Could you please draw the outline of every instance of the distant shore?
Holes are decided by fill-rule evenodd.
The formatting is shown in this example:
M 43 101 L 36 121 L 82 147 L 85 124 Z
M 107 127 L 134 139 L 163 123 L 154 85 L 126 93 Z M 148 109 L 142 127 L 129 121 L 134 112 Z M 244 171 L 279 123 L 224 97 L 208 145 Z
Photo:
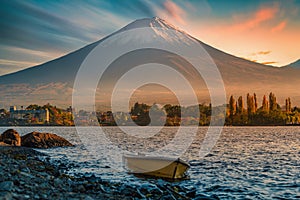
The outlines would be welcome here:
M 67 125 L 69 126 L 63 125 L 46 125 L 34 124 L 32 125 L 0 125 L 0 127 L 76 127 L 76 125 Z M 300 124 L 291 124 L 279 125 L 273 124 L 275 125 L 224 125 L 224 127 L 246 127 L 263 126 L 267 126 L 271 127 L 278 126 L 300 126 Z M 99 126 L 102 127 L 118 127 L 118 125 L 106 125 L 104 126 Z M 200 125 L 197 127 L 209 127 L 209 125 Z M 96 125 L 91 125 L 89 126 L 85 126 L 88 127 L 100 127 Z M 166 127 L 180 127 L 178 126 L 163 126 Z M 190 125 L 182 125 L 184 128 L 184 126 L 188 127 Z M 124 126 L 128 126 L 130 125 L 126 125 Z M 134 126 L 133 124 L 132 126 Z

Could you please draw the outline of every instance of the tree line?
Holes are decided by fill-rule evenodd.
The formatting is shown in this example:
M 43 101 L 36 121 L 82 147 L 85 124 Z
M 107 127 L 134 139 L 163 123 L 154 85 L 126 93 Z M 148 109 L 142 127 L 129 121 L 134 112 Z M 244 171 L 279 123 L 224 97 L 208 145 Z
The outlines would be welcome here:
M 265 94 L 263 97 L 261 106 L 258 106 L 257 96 L 255 93 L 252 95 L 248 93 L 246 99 L 246 107 L 242 96 L 239 96 L 236 101 L 233 95 L 229 98 L 228 110 L 226 120 L 226 125 L 284 125 L 299 124 L 300 120 L 300 109 L 297 107 L 292 107 L 291 99 L 289 97 L 285 99 L 285 104 L 284 109 L 278 104 L 276 98 L 275 94 L 271 92 L 268 97 Z
M 296 107 L 292 107 L 291 99 L 288 97 L 285 101 L 283 108 L 278 104 L 275 94 L 271 92 L 268 96 L 264 95 L 262 98 L 261 105 L 259 105 L 257 95 L 248 93 L 245 100 L 240 95 L 237 99 L 232 95 L 230 96 L 228 104 L 213 108 L 220 111 L 214 118 L 213 120 L 220 120 L 225 117 L 225 125 L 232 126 L 245 126 L 278 125 L 295 125 L 300 124 L 300 108 Z M 143 103 L 136 102 L 130 112 L 131 117 L 134 122 L 139 125 L 161 125 L 161 121 L 164 121 L 166 126 L 193 125 L 205 126 L 209 125 L 212 119 L 211 112 L 212 114 L 212 109 L 211 104 L 201 104 L 194 106 L 183 107 L 179 105 L 173 105 L 169 104 L 159 107 L 155 104 L 151 106 Z M 225 105 L 226 113 L 221 112 L 224 110 Z
M 26 107 L 25 110 L 43 110 L 47 109 L 49 112 L 49 122 L 40 122 L 35 118 L 29 118 L 25 115 L 24 114 L 23 119 L 11 119 L 10 116 L 10 112 L 4 109 L 0 109 L 0 125 L 4 125 L 11 126 L 11 125 L 16 126 L 20 125 L 21 126 L 41 125 L 60 126 L 73 126 L 74 124 L 74 118 L 72 114 L 72 111 L 60 108 L 57 107 L 48 103 L 48 104 L 41 106 L 36 104 L 32 104 Z

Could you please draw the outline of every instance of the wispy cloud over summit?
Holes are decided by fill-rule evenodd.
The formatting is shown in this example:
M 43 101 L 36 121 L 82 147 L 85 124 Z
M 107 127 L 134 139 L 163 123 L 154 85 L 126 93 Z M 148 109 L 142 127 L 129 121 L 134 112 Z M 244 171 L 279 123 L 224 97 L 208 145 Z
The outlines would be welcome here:
M 137 19 L 157 16 L 188 32 L 199 39 L 211 45 L 238 56 L 245 57 L 252 52 L 256 52 L 262 49 L 270 49 L 274 58 L 278 59 L 278 65 L 283 65 L 299 58 L 300 47 L 293 45 L 299 43 L 300 27 L 299 1 L 237 1 L 228 2 L 216 1 L 195 1 L 161 0 L 149 1 L 139 0 L 125 1 L 121 0 L 111 1 L 49 1 L 16 1 L 1 1 L 0 6 L 0 59 L 6 61 L 0 63 L 0 74 L 8 73 L 24 67 L 29 67 L 34 63 L 41 63 L 63 55 L 96 41 Z M 25 49 L 22 53 L 21 49 Z

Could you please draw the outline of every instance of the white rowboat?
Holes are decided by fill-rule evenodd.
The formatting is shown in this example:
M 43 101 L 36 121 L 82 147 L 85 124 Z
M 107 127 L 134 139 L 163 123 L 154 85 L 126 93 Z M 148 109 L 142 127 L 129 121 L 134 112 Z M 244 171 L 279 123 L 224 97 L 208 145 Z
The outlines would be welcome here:
M 124 165 L 125 165 L 127 169 L 131 173 L 145 175 L 160 177 L 174 179 L 184 178 L 186 175 L 186 171 L 191 167 L 188 163 L 184 161 L 179 158 L 175 159 L 174 158 L 158 157 L 139 155 L 124 155 L 123 158 Z

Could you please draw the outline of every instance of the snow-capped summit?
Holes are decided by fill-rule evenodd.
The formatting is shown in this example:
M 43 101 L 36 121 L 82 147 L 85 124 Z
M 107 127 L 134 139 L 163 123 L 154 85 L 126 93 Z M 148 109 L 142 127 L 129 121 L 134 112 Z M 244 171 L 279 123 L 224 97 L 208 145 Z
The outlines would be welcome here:
M 300 85 L 300 70 L 289 67 L 278 68 L 264 65 L 236 57 L 221 51 L 204 43 L 172 25 L 164 20 L 157 17 L 151 18 L 139 19 L 131 23 L 117 31 L 98 41 L 71 53 L 43 64 L 10 74 L 0 76 L 0 104 L 4 106 L 17 105 L 28 105 L 34 102 L 42 105 L 48 103 L 54 104 L 60 106 L 66 106 L 71 105 L 72 99 L 72 93 L 74 81 L 82 63 L 92 50 L 102 43 L 109 44 L 109 41 L 116 42 L 119 44 L 132 45 L 150 42 L 154 38 L 155 42 L 176 46 L 177 42 L 185 44 L 190 47 L 187 42 L 198 42 L 206 51 L 211 57 L 221 73 L 225 86 L 227 95 L 243 95 L 251 92 L 255 92 L 257 96 L 262 96 L 272 91 L 277 95 L 279 102 L 283 102 L 288 96 L 293 97 L 292 101 L 299 105 L 300 103 L 300 97 L 298 88 L 293 85 Z M 129 55 L 124 56 L 124 60 L 118 60 L 118 62 L 114 62 L 115 68 L 111 67 L 109 73 L 114 76 L 107 75 L 107 82 L 110 83 L 117 73 L 125 69 L 124 66 L 132 66 L 131 61 L 137 60 L 137 56 L 147 59 L 150 51 L 145 50 L 137 52 L 130 57 Z M 192 76 L 194 72 L 191 66 L 182 60 L 176 60 L 176 57 L 167 54 L 151 52 L 155 59 L 177 67 L 186 75 Z M 204 102 L 209 100 L 209 96 L 206 92 L 206 86 L 203 79 L 192 83 L 198 87 L 199 97 Z M 158 102 L 161 93 L 152 89 L 148 98 L 154 102 Z M 175 79 L 169 74 L 161 74 L 166 79 Z M 198 59 L 200 64 L 202 59 Z M 103 97 L 106 93 L 101 93 Z
M 172 29 L 181 32 L 183 32 L 176 27 L 164 20 L 158 17 L 155 17 L 151 18 L 145 18 L 136 20 L 129 24 L 124 27 L 117 32 L 119 32 L 123 31 L 128 30 L 139 28 L 149 27 L 156 28 L 154 27 L 165 29 Z
M 183 43 L 190 44 L 192 38 L 190 35 L 171 24 L 164 20 L 158 17 L 151 18 L 145 18 L 136 20 L 108 36 L 108 38 L 111 36 L 128 31 L 130 32 L 126 36 L 122 38 L 117 38 L 124 43 L 129 43 L 135 41 L 135 43 L 139 37 L 141 43 L 146 41 L 150 42 L 154 40 L 160 40 L 163 42 L 172 42 L 175 46 L 177 42 L 178 43 Z

